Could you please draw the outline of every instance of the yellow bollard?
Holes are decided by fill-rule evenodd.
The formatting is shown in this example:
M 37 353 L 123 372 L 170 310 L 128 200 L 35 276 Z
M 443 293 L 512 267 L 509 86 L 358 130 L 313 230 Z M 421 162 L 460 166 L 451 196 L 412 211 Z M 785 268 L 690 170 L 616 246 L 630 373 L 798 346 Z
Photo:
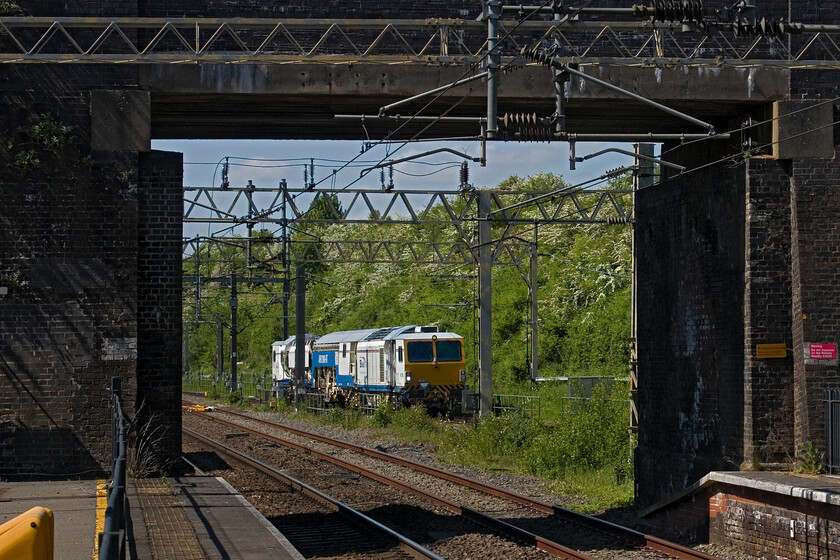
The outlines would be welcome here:
M 52 560 L 54 556 L 54 522 L 52 510 L 41 507 L 34 507 L 0 526 L 0 559 L 31 560 Z

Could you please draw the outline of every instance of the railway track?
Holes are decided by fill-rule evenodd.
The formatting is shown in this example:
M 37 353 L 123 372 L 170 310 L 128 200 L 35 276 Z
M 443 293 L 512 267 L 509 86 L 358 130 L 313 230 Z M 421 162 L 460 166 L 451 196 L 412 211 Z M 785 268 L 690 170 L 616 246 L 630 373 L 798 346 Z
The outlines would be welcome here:
M 530 544 L 538 549 L 565 558 L 674 558 L 690 560 L 718 560 L 713 556 L 646 534 L 552 504 L 379 451 L 256 418 L 223 408 L 212 415 L 197 412 L 195 416 L 288 448 L 312 455 L 358 474 L 422 497 L 453 513 L 480 524 L 509 539 Z M 283 439 L 265 430 L 284 433 Z M 417 473 L 407 476 L 406 472 L 423 473 L 419 482 Z M 459 503 L 450 501 L 451 496 L 458 496 Z M 427 489 L 437 486 L 436 493 Z M 439 481 L 436 486 L 430 479 Z M 224 414 L 230 419 L 221 419 Z
M 387 551 L 388 560 L 404 560 L 408 558 L 422 558 L 432 560 L 445 560 L 420 544 L 378 522 L 374 519 L 305 483 L 251 456 L 188 428 L 184 428 L 183 435 L 234 460 L 245 464 L 266 476 L 287 485 L 295 491 L 306 496 L 317 507 L 304 516 L 298 516 L 297 521 L 283 526 L 283 534 L 303 555 L 309 557 L 326 553 L 353 550 L 365 553 Z M 318 531 L 313 532 L 311 522 L 316 519 Z
M 295 471 L 295 478 L 310 478 L 310 484 L 326 488 L 319 488 L 332 495 L 342 494 L 341 502 L 351 501 L 370 515 L 397 531 L 406 533 L 416 541 L 434 541 L 430 548 L 439 548 L 447 553 L 439 553 L 449 559 L 462 559 L 475 558 L 476 550 L 491 549 L 493 554 L 480 554 L 482 558 L 535 560 L 545 558 L 540 550 L 557 553 L 560 549 L 554 543 L 546 542 L 538 544 L 534 535 L 434 495 L 416 491 L 410 487 L 351 465 L 349 471 L 339 460 L 327 461 L 331 465 L 324 465 L 325 459 L 316 453 L 302 453 L 298 450 L 286 452 L 308 459 L 311 463 L 304 465 L 276 453 L 281 444 L 263 436 L 244 437 L 248 431 L 235 424 L 222 436 L 235 443 L 240 454 L 243 448 L 250 448 L 275 457 L 261 460 L 264 463 L 271 460 L 283 465 L 283 472 Z M 569 551 L 563 557 L 581 560 L 591 560 L 588 556 Z M 184 433 L 190 435 L 195 432 L 187 428 Z M 285 535 L 285 528 L 277 526 Z

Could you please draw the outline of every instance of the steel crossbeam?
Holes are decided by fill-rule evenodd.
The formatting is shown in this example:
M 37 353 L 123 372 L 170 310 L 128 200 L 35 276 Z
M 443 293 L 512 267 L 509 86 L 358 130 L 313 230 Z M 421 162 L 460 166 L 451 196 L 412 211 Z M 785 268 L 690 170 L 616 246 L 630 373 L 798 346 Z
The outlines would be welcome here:
M 328 262 L 404 264 L 462 266 L 472 266 L 476 263 L 472 251 L 475 249 L 465 242 L 400 242 L 383 240 L 379 241 L 330 241 L 296 240 L 290 244 L 291 261 L 302 264 Z M 496 244 L 494 264 L 504 264 L 520 266 L 528 259 L 530 246 L 515 239 L 506 239 Z
M 0 63 L 274 63 L 381 63 L 472 64 L 482 59 L 486 50 L 486 25 L 479 21 L 452 19 L 397 20 L 214 18 L 190 18 L 0 17 Z M 678 23 L 637 20 L 605 22 L 593 21 L 499 21 L 499 35 L 505 38 L 500 47 L 504 62 L 515 60 L 521 48 L 541 39 L 555 42 L 560 49 L 556 57 L 570 63 L 646 66 L 679 65 L 808 67 L 840 67 L 840 25 L 798 25 L 789 48 L 787 36 L 737 36 L 725 29 L 706 34 Z
M 299 265 L 328 262 L 386 264 L 440 265 L 454 266 L 471 266 L 475 264 L 474 246 L 464 241 L 402 241 L 380 240 L 326 240 L 296 239 L 289 242 L 289 256 L 291 261 Z M 518 239 L 504 237 L 495 243 L 495 258 L 494 263 L 521 266 L 529 257 L 530 245 Z M 217 242 L 245 249 L 249 239 L 240 237 L 226 237 L 224 238 L 208 238 L 200 241 L 185 239 L 183 244 L 184 252 L 188 249 L 194 252 L 203 244 Z M 277 243 L 281 243 L 281 239 L 274 239 Z M 271 268 L 271 263 L 267 263 L 267 267 Z
M 289 213 L 287 222 L 296 224 L 313 223 L 352 223 L 446 225 L 462 228 L 476 217 L 478 191 L 401 190 L 397 191 L 363 190 L 310 191 L 305 189 L 196 187 L 184 187 L 185 192 L 183 221 L 187 223 L 250 224 L 264 223 L 283 224 L 280 210 L 284 201 Z M 489 191 L 495 220 L 503 224 L 580 223 L 605 223 L 632 221 L 633 213 L 628 191 L 609 189 L 579 189 L 547 196 L 544 191 Z M 324 198 L 331 216 L 314 218 L 306 214 L 317 198 Z M 330 195 L 335 195 L 340 203 L 336 208 Z M 247 203 L 247 211 L 242 212 L 243 202 Z M 506 209 L 515 204 L 520 204 L 514 209 Z

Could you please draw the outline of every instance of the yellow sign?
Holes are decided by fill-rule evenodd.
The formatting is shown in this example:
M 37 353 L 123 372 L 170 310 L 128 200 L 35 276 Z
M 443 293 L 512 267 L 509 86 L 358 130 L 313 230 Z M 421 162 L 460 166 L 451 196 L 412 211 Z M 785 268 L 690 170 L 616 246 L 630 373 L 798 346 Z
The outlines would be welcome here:
M 756 356 L 758 359 L 777 358 L 786 358 L 786 345 L 782 343 L 780 344 L 756 344 Z

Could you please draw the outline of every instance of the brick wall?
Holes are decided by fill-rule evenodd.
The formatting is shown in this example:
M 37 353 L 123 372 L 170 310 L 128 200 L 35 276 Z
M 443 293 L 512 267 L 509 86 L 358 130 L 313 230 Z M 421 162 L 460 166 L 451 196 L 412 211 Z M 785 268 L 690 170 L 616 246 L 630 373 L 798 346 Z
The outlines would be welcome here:
M 636 232 L 638 276 L 639 442 L 636 454 L 637 502 L 642 507 L 688 486 L 711 470 L 730 469 L 742 462 L 743 337 L 744 275 L 744 167 L 733 170 L 723 165 L 642 190 L 636 197 Z
M 790 229 L 790 163 L 754 157 L 748 163 L 746 197 L 744 343 L 745 364 L 744 373 L 744 463 L 776 463 L 788 460 L 793 448 L 793 361 L 791 324 Z M 784 344 L 788 350 L 785 358 L 757 358 L 757 345 Z
M 108 396 L 111 376 L 121 377 L 127 413 L 134 415 L 137 362 L 137 275 L 138 223 L 137 154 L 90 153 L 90 90 L 137 87 L 134 71 L 124 67 L 61 67 L 4 65 L 0 70 L 0 129 L 12 145 L 4 144 L 0 161 L 0 195 L 4 202 L 0 214 L 0 286 L 9 287 L 9 295 L 0 297 L 0 387 L 0 472 L 4 474 L 65 476 L 95 474 L 109 467 L 110 426 Z M 62 146 L 44 146 L 33 134 L 33 127 L 49 123 L 69 127 Z
M 0 285 L 8 288 L 9 293 L 0 299 L 0 474 L 95 474 L 110 456 L 108 393 L 111 376 L 121 376 L 127 395 L 127 410 L 133 410 L 133 382 L 137 356 L 131 342 L 136 340 L 136 314 L 135 267 L 137 210 L 135 189 L 107 170 L 131 165 L 132 161 L 104 161 L 91 168 L 69 156 L 56 160 L 45 159 L 31 175 L 17 180 L 8 168 L 0 187 L 4 210 L 0 212 Z
M 671 190 L 641 192 L 637 199 L 639 267 L 650 261 L 654 274 L 639 271 L 639 344 L 640 436 L 637 457 L 638 505 L 643 507 L 687 486 L 704 475 L 703 469 L 735 470 L 745 465 L 789 464 L 808 441 L 825 450 L 823 390 L 840 388 L 837 360 L 808 362 L 803 350 L 806 342 L 838 344 L 840 321 L 836 252 L 840 242 L 840 228 L 836 220 L 840 206 L 840 167 L 833 160 L 799 159 L 788 161 L 752 157 L 740 171 L 720 169 L 717 176 L 686 177 Z M 711 211 L 692 196 L 697 188 L 706 204 L 716 204 L 718 225 L 734 233 L 740 221 L 743 232 L 743 279 L 739 285 L 735 272 L 704 253 L 701 239 L 688 226 Z M 694 366 L 681 361 L 688 345 L 673 334 L 693 331 L 709 354 L 736 352 L 735 345 L 742 344 L 743 370 L 728 368 L 725 386 L 720 383 L 716 367 L 704 367 L 702 345 L 695 346 Z M 757 345 L 782 343 L 787 350 L 784 358 L 758 358 Z M 713 184 L 729 186 L 729 200 L 716 199 Z M 744 191 L 731 187 L 737 173 L 745 173 Z M 720 297 L 728 305 L 714 310 L 704 306 Z M 743 325 L 733 324 L 733 310 L 743 310 Z M 742 383 L 742 388 L 731 393 L 719 390 L 732 383 Z M 669 476 L 654 475 L 652 469 L 666 465 Z M 714 407 L 728 404 L 728 414 L 717 415 Z M 689 427 L 693 418 L 694 432 L 683 433 L 680 427 Z M 743 209 L 741 217 L 730 210 L 734 205 Z M 718 390 L 718 402 L 706 394 Z M 740 441 L 736 423 L 743 422 Z M 706 318 L 698 324 L 698 312 Z M 714 294 L 713 286 L 725 293 Z
M 808 441 L 825 450 L 825 423 L 822 400 L 824 389 L 840 389 L 840 372 L 836 360 L 810 360 L 804 346 L 808 343 L 840 344 L 840 277 L 837 250 L 840 245 L 840 224 L 837 219 L 840 211 L 840 165 L 832 160 L 793 160 L 794 177 L 791 191 L 793 275 L 793 348 L 795 359 L 795 416 L 796 450 L 800 450 Z
M 735 547 L 755 557 L 768 560 L 813 559 L 832 557 L 840 553 L 840 543 L 836 542 L 840 531 L 840 523 L 833 519 L 835 514 L 831 506 L 816 507 L 794 498 L 772 496 L 772 503 L 767 503 L 768 498 L 760 493 L 731 488 L 723 488 L 710 499 L 709 542 Z
M 158 458 L 165 462 L 177 460 L 180 453 L 181 396 L 182 288 L 181 276 L 183 193 L 183 154 L 154 151 L 140 156 L 138 251 L 137 259 L 138 325 L 138 347 L 137 396 L 140 413 L 139 425 L 157 426 L 160 431 L 148 434 L 155 440 Z

